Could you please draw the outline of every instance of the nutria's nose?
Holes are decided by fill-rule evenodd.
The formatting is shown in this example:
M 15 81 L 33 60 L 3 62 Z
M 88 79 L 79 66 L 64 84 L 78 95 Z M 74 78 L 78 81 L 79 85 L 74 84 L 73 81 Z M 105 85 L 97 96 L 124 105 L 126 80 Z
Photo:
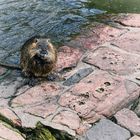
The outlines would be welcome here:
M 41 50 L 40 53 L 41 55 L 45 55 L 49 53 L 48 52 L 47 50 Z

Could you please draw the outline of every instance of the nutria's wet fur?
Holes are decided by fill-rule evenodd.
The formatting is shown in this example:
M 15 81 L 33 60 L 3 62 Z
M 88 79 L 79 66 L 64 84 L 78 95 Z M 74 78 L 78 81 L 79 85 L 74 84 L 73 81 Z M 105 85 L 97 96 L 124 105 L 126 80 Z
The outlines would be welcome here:
M 20 65 L 23 73 L 27 76 L 44 77 L 46 77 L 54 68 L 56 64 L 57 58 L 57 52 L 52 43 L 50 43 L 49 39 L 40 37 L 34 37 L 25 42 L 26 43 L 22 46 L 21 50 Z

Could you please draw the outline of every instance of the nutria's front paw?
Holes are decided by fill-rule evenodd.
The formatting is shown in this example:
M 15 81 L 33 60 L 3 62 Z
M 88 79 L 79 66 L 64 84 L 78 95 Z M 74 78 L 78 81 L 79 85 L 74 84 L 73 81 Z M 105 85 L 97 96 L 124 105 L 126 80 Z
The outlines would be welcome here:
M 27 78 L 24 83 L 24 84 L 28 85 L 32 87 L 39 84 L 39 80 L 37 78 L 31 77 L 29 78 Z
M 22 71 L 22 75 L 25 77 L 30 77 L 30 73 L 28 72 L 23 69 Z
M 66 79 L 64 78 L 58 73 L 51 73 L 47 76 L 47 80 L 50 81 L 64 81 Z

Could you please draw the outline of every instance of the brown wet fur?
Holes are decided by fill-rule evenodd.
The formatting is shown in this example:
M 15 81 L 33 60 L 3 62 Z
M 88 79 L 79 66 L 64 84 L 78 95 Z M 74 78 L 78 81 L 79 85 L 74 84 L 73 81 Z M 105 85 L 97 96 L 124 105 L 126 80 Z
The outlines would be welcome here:
M 57 52 L 53 45 L 52 44 L 47 38 L 38 37 L 34 37 L 25 42 L 21 49 L 20 66 L 22 70 L 22 71 L 25 75 L 26 76 L 31 77 L 29 76 L 41 77 L 45 77 L 49 75 L 52 72 L 56 65 L 57 57 Z

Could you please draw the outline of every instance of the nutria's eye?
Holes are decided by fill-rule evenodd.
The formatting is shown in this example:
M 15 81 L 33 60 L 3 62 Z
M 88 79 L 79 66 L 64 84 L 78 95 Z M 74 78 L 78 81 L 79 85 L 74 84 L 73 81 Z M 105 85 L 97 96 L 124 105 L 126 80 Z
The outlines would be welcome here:
M 47 43 L 50 43 L 51 41 L 51 39 L 47 39 Z
M 41 45 L 39 44 L 36 46 L 41 47 Z
M 36 37 L 34 40 L 34 43 L 37 43 L 38 41 L 38 39 Z

